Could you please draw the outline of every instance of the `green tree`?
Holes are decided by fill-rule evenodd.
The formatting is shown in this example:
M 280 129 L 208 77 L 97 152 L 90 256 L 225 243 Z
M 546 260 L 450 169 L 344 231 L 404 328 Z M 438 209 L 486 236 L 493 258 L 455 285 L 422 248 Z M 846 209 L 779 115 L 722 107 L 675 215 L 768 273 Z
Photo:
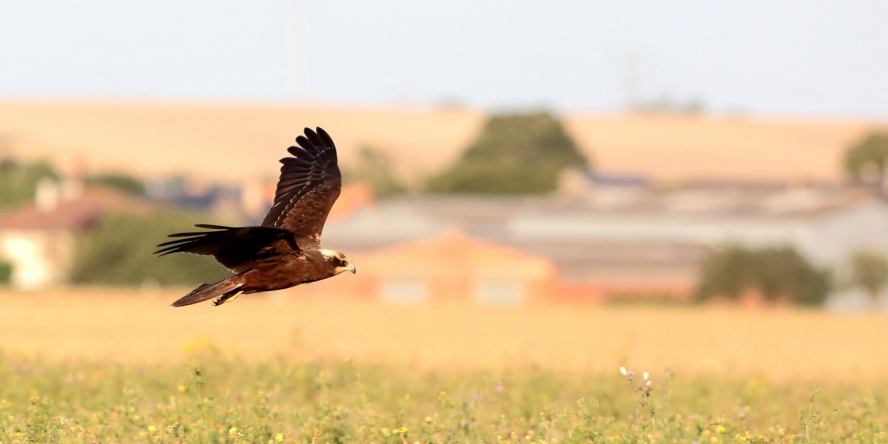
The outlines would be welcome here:
M 26 202 L 33 202 L 35 196 L 37 183 L 41 178 L 48 177 L 56 179 L 59 177 L 48 162 L 20 163 L 10 158 L 0 159 L 0 210 Z
M 80 237 L 77 242 L 74 262 L 71 274 L 72 282 L 79 284 L 137 285 L 150 281 L 163 285 L 194 285 L 204 282 L 215 282 L 232 274 L 211 258 L 185 254 L 175 254 L 158 258 L 154 253 L 157 244 L 170 240 L 165 236 L 175 232 L 190 231 L 193 224 L 204 219 L 199 215 L 169 210 L 164 210 L 152 214 L 114 213 L 106 215 L 96 229 Z
M 730 245 L 713 251 L 709 253 L 702 263 L 697 293 L 697 299 L 706 300 L 716 296 L 726 296 L 732 299 L 736 299 L 751 286 L 754 274 L 755 257 L 751 251 L 735 245 Z
M 111 188 L 136 196 L 143 196 L 145 193 L 145 186 L 143 182 L 129 175 L 117 173 L 90 176 L 85 179 L 86 185 L 99 185 Z
M 888 283 L 888 258 L 878 252 L 860 250 L 852 253 L 850 258 L 851 272 L 851 280 L 853 284 L 862 288 L 867 292 L 871 299 L 873 306 L 877 306 L 880 295 Z
M 13 265 L 9 262 L 0 259 L 0 285 L 4 285 L 9 284 L 12 274 L 13 269 Z
M 772 247 L 760 249 L 753 252 L 755 259 L 755 275 L 753 279 L 754 287 L 759 290 L 766 300 L 775 300 L 782 296 L 787 297 L 796 304 L 815 305 L 822 304 L 831 289 L 831 274 L 825 270 L 818 270 L 812 265 L 793 248 L 785 247 Z
M 394 161 L 389 154 L 381 150 L 365 146 L 359 150 L 358 162 L 350 168 L 344 168 L 342 172 L 345 183 L 365 182 L 371 189 L 376 197 L 383 198 L 405 193 L 407 188 L 397 175 L 394 166 Z
M 751 249 L 739 246 L 728 246 L 711 252 L 703 261 L 697 293 L 697 300 L 706 300 L 716 296 L 725 296 L 735 299 L 748 289 L 757 290 L 767 300 L 775 300 L 781 297 L 787 297 L 796 304 L 811 305 L 822 304 L 831 289 L 831 274 L 826 270 L 818 270 L 809 263 L 792 247 L 770 247 L 758 249 Z
M 477 139 L 469 146 L 455 165 L 429 180 L 426 185 L 426 190 L 435 193 L 516 194 L 538 194 L 554 191 L 557 187 L 560 172 L 567 167 L 588 168 L 588 163 L 559 121 L 548 113 L 541 112 L 530 114 L 495 115 L 489 118 Z
M 881 132 L 871 132 L 846 150 L 845 155 L 845 171 L 851 180 L 872 185 L 881 190 L 884 184 L 886 169 L 888 165 L 888 131 Z

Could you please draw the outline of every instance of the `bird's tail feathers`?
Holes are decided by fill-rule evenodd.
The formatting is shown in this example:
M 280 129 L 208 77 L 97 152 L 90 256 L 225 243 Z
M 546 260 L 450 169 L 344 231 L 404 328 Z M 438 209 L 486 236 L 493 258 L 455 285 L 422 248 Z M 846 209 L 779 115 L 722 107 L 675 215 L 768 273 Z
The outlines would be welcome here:
M 233 277 L 211 284 L 202 284 L 188 294 L 171 304 L 172 307 L 180 307 L 194 304 L 205 301 L 214 297 L 221 296 L 235 291 L 243 285 L 242 283 L 237 283 L 234 278 L 238 276 L 231 276 Z

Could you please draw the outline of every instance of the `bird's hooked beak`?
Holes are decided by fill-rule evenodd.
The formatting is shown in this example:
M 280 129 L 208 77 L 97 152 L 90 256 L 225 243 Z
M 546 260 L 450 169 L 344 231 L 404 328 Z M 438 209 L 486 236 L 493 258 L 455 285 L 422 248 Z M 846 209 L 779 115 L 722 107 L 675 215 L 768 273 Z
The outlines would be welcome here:
M 356 273 L 356 269 L 354 265 L 350 263 L 346 264 L 348 265 L 337 267 L 335 270 L 335 274 L 340 274 L 346 272 L 350 272 L 354 274 Z

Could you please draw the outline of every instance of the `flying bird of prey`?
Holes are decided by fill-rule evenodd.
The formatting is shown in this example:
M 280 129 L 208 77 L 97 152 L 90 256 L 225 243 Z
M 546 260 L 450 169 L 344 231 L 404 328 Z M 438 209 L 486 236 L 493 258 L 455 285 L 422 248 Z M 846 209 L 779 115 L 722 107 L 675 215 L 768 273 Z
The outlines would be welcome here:
M 279 161 L 283 164 L 273 203 L 260 226 L 234 227 L 200 224 L 194 226 L 210 231 L 179 233 L 168 236 L 180 239 L 160 244 L 156 254 L 163 255 L 180 252 L 211 256 L 235 274 L 227 279 L 211 284 L 203 284 L 173 303 L 174 307 L 186 306 L 214 298 L 213 305 L 218 306 L 240 295 L 287 288 L 328 278 L 346 271 L 356 272 L 354 265 L 343 253 L 320 248 L 320 238 L 327 217 L 341 190 L 341 178 L 335 145 L 327 133 L 318 127 L 316 132 L 308 128 L 296 140 L 298 145 L 287 148 L 292 157 L 285 157 Z

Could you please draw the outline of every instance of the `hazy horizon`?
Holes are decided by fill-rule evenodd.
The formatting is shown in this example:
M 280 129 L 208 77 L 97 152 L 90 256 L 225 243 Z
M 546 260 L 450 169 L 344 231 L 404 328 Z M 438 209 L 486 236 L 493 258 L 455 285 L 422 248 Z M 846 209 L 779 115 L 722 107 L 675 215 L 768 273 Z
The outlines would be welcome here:
M 867 0 L 837 4 L 785 1 L 777 5 L 763 1 L 719 3 L 642 1 L 634 4 L 570 1 L 547 4 L 456 1 L 417 4 L 399 0 L 370 4 L 275 0 L 252 4 L 198 1 L 179 4 L 169 1 L 138 4 L 95 1 L 73 4 L 50 0 L 38 3 L 9 1 L 0 7 L 0 99 L 122 100 L 340 104 L 359 106 L 452 104 L 486 110 L 545 107 L 560 112 L 613 112 L 626 109 L 629 103 L 655 105 L 666 100 L 680 108 L 698 100 L 708 113 L 884 119 L 888 114 L 888 29 L 880 25 L 888 14 L 888 5 Z

